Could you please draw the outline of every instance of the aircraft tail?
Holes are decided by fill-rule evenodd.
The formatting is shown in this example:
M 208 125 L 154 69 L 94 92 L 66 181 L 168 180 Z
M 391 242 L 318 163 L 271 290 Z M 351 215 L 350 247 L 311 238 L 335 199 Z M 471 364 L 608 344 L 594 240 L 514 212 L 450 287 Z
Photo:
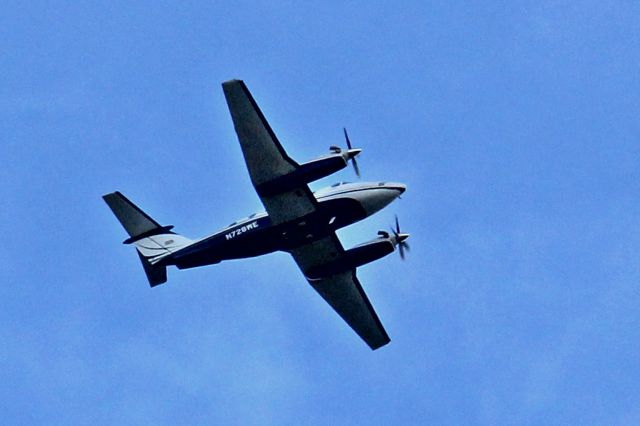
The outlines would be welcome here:
M 122 243 L 135 245 L 146 275 L 152 287 L 163 283 L 167 281 L 166 265 L 161 261 L 175 252 L 191 244 L 193 241 L 171 231 L 173 225 L 162 226 L 129 200 L 118 191 L 102 196 L 105 201 L 130 236 Z

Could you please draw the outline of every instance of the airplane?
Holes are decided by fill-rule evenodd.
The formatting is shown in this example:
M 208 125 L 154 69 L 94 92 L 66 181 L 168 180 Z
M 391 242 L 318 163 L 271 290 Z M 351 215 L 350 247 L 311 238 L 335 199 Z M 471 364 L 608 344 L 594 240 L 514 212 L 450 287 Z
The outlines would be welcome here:
M 244 82 L 240 80 L 231 80 L 221 84 L 252 183 L 267 212 L 253 214 L 234 223 L 214 234 L 194 241 L 174 232 L 172 225 L 161 225 L 119 192 L 107 193 L 103 198 L 130 237 L 122 243 L 135 245 L 151 288 L 164 283 L 167 279 L 167 267 L 172 265 L 184 269 L 214 264 L 225 260 L 247 258 L 279 251 L 289 252 L 309 283 L 373 351 L 389 343 L 390 339 L 356 276 L 356 268 L 384 257 L 398 249 L 402 259 L 409 248 L 405 241 L 410 235 L 401 232 L 397 217 L 391 232 L 379 231 L 375 239 L 345 250 L 336 234 L 336 230 L 357 222 L 381 210 L 407 190 L 405 184 L 389 182 L 339 183 L 312 193 L 307 184 L 345 168 L 350 161 L 359 177 L 356 158 L 362 150 L 352 148 L 346 129 L 344 133 L 348 149 L 331 146 L 330 153 L 301 165 L 287 155 Z

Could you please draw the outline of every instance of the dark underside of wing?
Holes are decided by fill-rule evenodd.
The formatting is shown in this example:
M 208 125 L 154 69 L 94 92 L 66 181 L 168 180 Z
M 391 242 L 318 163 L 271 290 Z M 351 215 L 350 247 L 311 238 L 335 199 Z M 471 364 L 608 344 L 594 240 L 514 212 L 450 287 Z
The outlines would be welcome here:
M 223 89 L 251 180 L 259 196 L 269 215 L 272 225 L 295 223 L 299 226 L 309 226 L 300 219 L 306 217 L 317 211 L 317 201 L 306 184 L 291 180 L 300 166 L 287 155 L 245 84 L 239 80 L 232 80 L 223 83 Z M 313 287 L 372 349 L 376 349 L 388 343 L 390 340 L 360 284 L 356 276 L 355 269 L 319 279 L 308 280 Z M 344 254 L 344 250 L 335 233 L 331 232 L 326 237 L 289 250 L 304 274 L 312 268 L 320 267 Z M 317 239 L 317 233 L 309 231 L 310 228 L 302 228 L 304 238 Z
M 355 269 L 320 280 L 309 281 L 314 288 L 369 346 L 374 350 L 389 343 L 390 339 L 381 323 L 356 276 Z
M 308 279 L 309 283 L 323 298 L 364 341 L 374 350 L 389 343 L 390 339 L 356 276 L 356 271 L 355 269 L 318 279 Z M 341 255 L 344 251 L 337 237 L 333 234 L 321 240 L 303 246 L 290 251 L 299 266 L 303 272 L 311 268 L 322 264 Z
M 232 80 L 223 83 L 223 89 L 251 180 L 261 200 L 271 219 L 273 224 L 285 223 L 312 213 L 316 208 L 317 202 L 306 184 L 292 185 L 287 184 L 288 177 L 299 168 L 298 163 L 288 156 L 245 84 L 239 80 Z M 277 182 L 284 190 L 278 191 L 273 188 L 266 193 L 260 188 L 271 187 Z

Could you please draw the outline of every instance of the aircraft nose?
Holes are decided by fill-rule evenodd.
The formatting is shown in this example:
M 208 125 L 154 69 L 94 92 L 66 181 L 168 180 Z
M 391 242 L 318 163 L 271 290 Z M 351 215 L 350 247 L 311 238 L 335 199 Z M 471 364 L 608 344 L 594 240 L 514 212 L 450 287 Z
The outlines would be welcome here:
M 389 183 L 388 186 L 392 189 L 399 191 L 399 195 L 400 195 L 405 192 L 407 188 L 405 184 L 399 183 L 394 183 Z
M 371 187 L 368 191 L 361 191 L 357 196 L 367 215 L 368 216 L 380 210 L 398 198 L 406 189 L 406 185 L 399 183 L 380 182 L 375 186 Z

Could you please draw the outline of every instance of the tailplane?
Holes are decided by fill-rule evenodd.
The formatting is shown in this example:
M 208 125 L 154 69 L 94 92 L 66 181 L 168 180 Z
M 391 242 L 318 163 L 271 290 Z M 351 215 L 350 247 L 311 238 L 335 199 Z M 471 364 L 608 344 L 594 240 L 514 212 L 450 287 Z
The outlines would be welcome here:
M 135 245 L 149 282 L 152 287 L 163 283 L 167 281 L 166 265 L 161 261 L 173 253 L 191 244 L 193 241 L 172 231 L 173 225 L 162 226 L 129 200 L 122 194 L 117 191 L 103 196 L 103 198 L 127 232 L 130 237 L 122 243 Z

